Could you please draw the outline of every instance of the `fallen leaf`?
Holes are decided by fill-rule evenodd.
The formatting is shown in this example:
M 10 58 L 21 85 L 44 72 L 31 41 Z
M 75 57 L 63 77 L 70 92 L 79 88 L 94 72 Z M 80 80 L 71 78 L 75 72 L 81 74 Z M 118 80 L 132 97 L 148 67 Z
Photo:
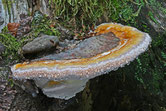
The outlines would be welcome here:
M 19 29 L 20 24 L 18 23 L 9 23 L 8 22 L 7 27 L 10 33 L 11 31 L 12 35 L 14 35 L 16 38 L 18 27 Z

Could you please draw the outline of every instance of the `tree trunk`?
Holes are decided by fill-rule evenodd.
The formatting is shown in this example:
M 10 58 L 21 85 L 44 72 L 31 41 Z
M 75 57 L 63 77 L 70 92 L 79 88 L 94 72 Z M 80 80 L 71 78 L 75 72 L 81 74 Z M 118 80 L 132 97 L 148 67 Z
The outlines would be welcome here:
M 26 110 L 38 110 L 43 111 L 41 110 L 58 111 L 60 110 L 65 111 L 125 111 L 136 111 L 134 110 L 141 111 L 143 110 L 148 111 L 164 111 L 164 107 L 166 107 L 166 73 L 166 14 L 166 10 L 161 7 L 166 7 L 166 2 L 161 0 L 156 3 L 156 6 L 150 5 L 147 0 L 145 0 L 145 6 L 140 6 L 140 10 L 139 15 L 135 20 L 137 28 L 143 31 L 148 33 L 152 38 L 152 43 L 148 50 L 128 65 L 115 71 L 113 71 L 108 74 L 97 77 L 91 80 L 87 83 L 86 87 L 83 91 L 79 93 L 73 98 L 67 101 L 49 98 L 40 93 L 40 95 L 35 98 L 33 98 L 29 95 L 22 92 L 16 96 L 11 108 L 11 110 L 23 108 L 22 109 Z M 139 7 L 135 5 L 136 9 Z

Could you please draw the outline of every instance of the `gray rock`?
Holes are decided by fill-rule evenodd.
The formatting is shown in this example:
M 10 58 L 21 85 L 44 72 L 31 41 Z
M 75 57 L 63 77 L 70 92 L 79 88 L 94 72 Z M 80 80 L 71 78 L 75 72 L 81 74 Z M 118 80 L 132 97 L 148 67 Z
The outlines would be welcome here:
M 5 47 L 1 42 L 0 44 L 0 55 L 4 52 L 6 48 Z
M 42 36 L 35 39 L 31 42 L 28 43 L 22 47 L 22 53 L 25 54 L 35 53 L 43 51 L 46 51 L 56 46 L 59 41 L 58 37 L 57 36 L 53 36 L 43 35 Z

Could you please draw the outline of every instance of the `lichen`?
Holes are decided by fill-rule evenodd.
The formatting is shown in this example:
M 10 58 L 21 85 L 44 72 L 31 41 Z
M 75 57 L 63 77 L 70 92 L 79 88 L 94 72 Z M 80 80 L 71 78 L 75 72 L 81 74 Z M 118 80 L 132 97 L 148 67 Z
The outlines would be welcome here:
M 36 12 L 36 16 L 34 16 L 34 18 L 32 22 L 31 28 L 33 29 L 30 34 L 33 34 L 30 36 L 35 36 L 36 37 L 40 34 L 42 33 L 47 35 L 51 35 L 60 36 L 60 32 L 53 27 L 51 27 L 51 24 L 53 24 L 53 20 L 52 22 L 46 15 L 42 15 L 40 12 Z

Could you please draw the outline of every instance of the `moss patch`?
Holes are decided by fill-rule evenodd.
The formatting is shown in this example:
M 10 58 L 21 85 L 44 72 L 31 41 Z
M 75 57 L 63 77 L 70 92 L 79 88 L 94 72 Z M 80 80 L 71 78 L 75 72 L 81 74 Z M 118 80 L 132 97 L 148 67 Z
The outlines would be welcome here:
M 14 36 L 13 36 L 9 34 L 5 33 L 7 34 L 1 33 L 0 34 L 0 42 L 2 42 L 2 43 L 6 48 L 5 52 L 3 53 L 3 57 L 7 59 L 5 60 L 14 60 L 19 58 L 18 53 L 17 52 L 21 45 L 23 41 L 24 40 L 18 41 L 17 40 Z
M 59 0 L 55 1 L 53 0 L 49 0 L 50 6 L 53 11 L 54 16 L 63 19 L 65 23 L 69 23 L 73 24 L 77 27 L 81 27 L 82 25 L 89 26 L 97 24 L 103 22 L 103 21 L 108 22 L 112 21 L 113 22 L 117 22 L 121 21 L 126 22 L 130 22 L 134 23 L 135 22 L 135 18 L 138 16 L 142 6 L 143 6 L 144 2 L 141 0 L 136 0 L 135 5 L 137 5 L 139 7 L 134 10 L 133 9 L 134 5 L 131 5 L 134 3 L 129 0 L 115 1 L 109 0 L 105 1 L 91 0 L 73 0 L 75 1 L 69 0 L 65 0 L 61 1 Z

